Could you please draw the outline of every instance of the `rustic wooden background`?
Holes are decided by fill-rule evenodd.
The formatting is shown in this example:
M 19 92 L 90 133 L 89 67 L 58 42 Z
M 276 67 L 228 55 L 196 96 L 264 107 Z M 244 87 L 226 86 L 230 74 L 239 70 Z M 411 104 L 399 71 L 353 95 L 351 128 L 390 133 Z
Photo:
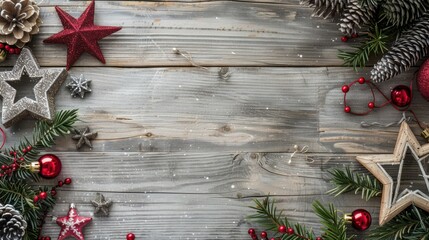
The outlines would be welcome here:
M 368 76 L 369 67 L 358 73 L 347 67 L 336 56 L 338 50 L 351 46 L 340 41 L 341 36 L 334 21 L 310 18 L 311 9 L 299 5 L 298 0 L 196 1 L 96 1 L 96 24 L 122 26 L 123 30 L 99 42 L 108 63 L 104 65 L 88 55 L 83 55 L 69 73 L 76 75 L 83 74 L 92 81 L 93 92 L 84 99 L 72 98 L 64 87 L 56 97 L 57 109 L 79 108 L 80 127 L 88 126 L 99 133 L 92 149 L 84 148 L 77 151 L 71 138 L 64 138 L 51 150 L 63 160 L 62 177 L 72 177 L 75 183 L 60 190 L 53 215 L 65 215 L 70 203 L 75 202 L 81 215 L 93 216 L 90 202 L 98 191 L 114 201 L 110 217 L 96 217 L 85 231 L 86 239 L 124 239 L 128 232 L 136 233 L 137 239 L 248 239 L 247 230 L 252 224 L 246 220 L 252 200 L 272 194 L 291 220 L 319 229 L 318 219 L 310 207 L 314 200 L 333 203 L 346 213 L 363 206 L 372 213 L 377 223 L 379 198 L 367 202 L 352 194 L 334 198 L 324 193 L 331 187 L 326 169 L 348 165 L 358 167 L 354 156 L 366 153 L 390 153 L 393 149 L 399 127 L 365 129 L 360 127 L 361 121 L 386 123 L 399 120 L 402 114 L 389 107 L 377 110 L 364 118 L 343 114 L 341 86 L 361 76 Z M 42 40 L 63 29 L 53 7 L 57 4 L 77 18 L 90 2 L 45 0 L 41 2 L 44 25 L 30 46 L 43 67 L 65 66 L 66 48 L 61 45 L 43 45 Z M 28 119 L 8 130 L 8 144 L 31 132 L 34 121 Z M 354 90 L 350 95 L 352 107 L 367 106 L 369 92 Z M 422 120 L 428 119 L 427 104 L 417 93 L 412 107 Z M 210 67 L 208 71 L 193 67 L 183 58 L 174 54 L 172 48 L 188 51 L 198 64 Z M 298 154 L 291 164 L 287 163 L 295 144 L 309 147 L 310 162 Z M 416 69 L 380 86 L 386 91 L 399 83 L 408 84 Z M 43 233 L 55 238 L 59 232 L 57 224 L 47 221 Z M 217 72 L 219 66 L 229 66 L 232 76 L 227 80 L 220 79 Z M 11 57 L 4 65 L 13 66 L 15 58 Z

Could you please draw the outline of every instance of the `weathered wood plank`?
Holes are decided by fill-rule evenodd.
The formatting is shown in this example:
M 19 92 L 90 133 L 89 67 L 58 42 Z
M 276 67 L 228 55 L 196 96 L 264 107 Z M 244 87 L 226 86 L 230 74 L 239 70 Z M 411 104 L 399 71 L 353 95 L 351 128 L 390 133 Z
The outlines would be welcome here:
M 73 185 L 63 187 L 59 193 L 58 203 L 52 214 L 56 216 L 66 213 L 69 202 L 75 202 L 82 214 L 91 215 L 93 209 L 89 202 L 98 190 L 114 201 L 111 214 L 108 218 L 96 217 L 93 224 L 86 229 L 87 239 L 116 239 L 130 231 L 145 239 L 149 238 L 168 239 L 174 231 L 176 240 L 189 237 L 201 239 L 246 239 L 247 229 L 251 225 L 244 220 L 252 211 L 246 207 L 252 205 L 251 199 L 269 194 L 276 196 L 279 208 L 284 208 L 291 220 L 301 222 L 318 229 L 318 219 L 311 211 L 311 203 L 317 199 L 326 203 L 332 202 L 340 209 L 348 213 L 364 204 L 377 220 L 379 198 L 366 202 L 351 194 L 347 194 L 335 199 L 324 194 L 330 187 L 326 170 L 332 167 L 341 167 L 345 165 L 358 166 L 353 155 L 327 154 L 317 154 L 308 156 L 315 162 L 307 162 L 297 155 L 290 165 L 286 162 L 291 153 L 280 153 L 263 155 L 256 153 L 245 153 L 233 160 L 235 154 L 221 153 L 94 153 L 74 153 L 58 152 L 64 163 L 63 177 L 73 175 Z M 44 232 L 52 236 L 58 235 L 58 227 L 53 223 L 47 223 L 44 228 Z M 169 231 L 162 231 L 169 225 Z
M 343 62 L 336 57 L 337 49 L 346 46 L 338 38 L 342 35 L 338 32 L 336 23 L 329 20 L 312 21 L 311 16 L 311 9 L 299 5 L 298 1 L 289 0 L 276 4 L 253 2 L 236 2 L 226 1 L 190 3 L 131 1 L 97 1 L 96 24 L 123 26 L 122 30 L 106 38 L 100 42 L 108 66 L 128 67 L 133 66 L 191 66 L 186 60 L 174 54 L 172 48 L 188 51 L 199 64 L 211 66 L 339 66 Z M 77 17 L 86 7 L 87 1 L 44 1 L 42 10 L 43 24 L 40 32 L 30 46 L 38 55 L 41 64 L 47 66 L 64 66 L 66 61 L 66 48 L 61 45 L 43 45 L 42 40 L 63 29 L 53 6 L 58 3 L 64 10 Z M 85 54 L 74 66 L 103 66 L 94 58 Z M 3 65 L 12 65 L 13 61 L 9 60 Z
M 218 78 L 215 67 L 208 72 L 193 68 L 74 68 L 70 74 L 83 74 L 93 81 L 93 92 L 84 100 L 71 98 L 67 89 L 62 88 L 56 99 L 58 109 L 79 108 L 81 121 L 78 126 L 89 126 L 95 131 L 99 131 L 99 137 L 94 142 L 94 151 L 142 151 L 146 152 L 191 151 L 201 152 L 208 151 L 222 151 L 292 152 L 294 144 L 310 146 L 310 152 L 392 152 L 399 127 L 363 129 L 359 126 L 361 121 L 391 122 L 399 120 L 401 113 L 390 107 L 378 109 L 364 118 L 343 113 L 341 85 L 350 82 L 356 75 L 351 69 L 345 68 L 231 68 L 232 76 L 227 82 Z M 17 138 L 30 133 L 33 121 L 25 121 L 8 130 L 9 143 L 13 143 Z M 352 89 L 350 95 L 352 107 L 367 106 L 367 100 L 363 98 L 368 92 Z M 413 108 L 422 121 L 429 117 L 425 107 L 427 103 L 416 93 Z M 382 85 L 385 91 L 412 76 L 415 69 L 395 80 Z M 61 151 L 75 151 L 73 142 L 69 139 L 60 143 L 55 149 Z M 82 151 L 90 150 L 85 147 Z M 418 136 L 417 129 L 413 126 Z

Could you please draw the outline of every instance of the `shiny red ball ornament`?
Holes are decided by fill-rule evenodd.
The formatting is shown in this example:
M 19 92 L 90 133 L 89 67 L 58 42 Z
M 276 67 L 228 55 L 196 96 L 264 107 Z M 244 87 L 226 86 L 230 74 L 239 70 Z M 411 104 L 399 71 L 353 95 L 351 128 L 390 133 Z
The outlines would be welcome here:
M 267 238 L 267 232 L 263 231 L 261 233 L 261 238 Z
M 343 42 L 347 42 L 348 41 L 348 37 L 347 36 L 343 36 L 342 38 L 341 36 L 341 41 Z
M 408 106 L 411 102 L 412 98 L 411 89 L 407 86 L 403 85 L 399 85 L 395 87 L 394 87 L 391 92 L 391 100 L 393 104 L 399 107 L 404 107 Z
M 349 106 L 345 106 L 344 108 L 344 112 L 349 113 L 351 112 L 351 108 Z
M 278 231 L 281 233 L 286 233 L 287 229 L 286 226 L 282 225 L 280 227 L 279 225 Z
M 358 80 L 359 84 L 364 84 L 366 80 L 365 79 L 364 77 L 360 77 Z
M 373 102 L 369 102 L 368 104 L 368 108 L 372 109 L 375 108 L 375 103 Z
M 51 179 L 56 177 L 60 174 L 62 166 L 60 159 L 55 155 L 51 154 L 48 154 L 41 156 L 38 160 L 40 167 L 39 172 L 42 177 L 47 179 Z
M 417 80 L 417 86 L 419 91 L 423 98 L 425 98 L 428 102 L 429 100 L 429 60 L 427 60 L 421 65 L 416 78 Z
M 343 85 L 342 87 L 342 91 L 343 93 L 347 93 L 349 90 L 350 89 L 348 85 Z
M 360 231 L 364 231 L 370 227 L 371 226 L 372 218 L 370 213 L 364 209 L 358 209 L 354 211 L 353 211 L 351 215 L 347 215 L 345 216 L 345 220 L 352 223 L 352 227 Z
M 128 233 L 126 237 L 127 240 L 135 240 L 135 235 L 132 233 Z

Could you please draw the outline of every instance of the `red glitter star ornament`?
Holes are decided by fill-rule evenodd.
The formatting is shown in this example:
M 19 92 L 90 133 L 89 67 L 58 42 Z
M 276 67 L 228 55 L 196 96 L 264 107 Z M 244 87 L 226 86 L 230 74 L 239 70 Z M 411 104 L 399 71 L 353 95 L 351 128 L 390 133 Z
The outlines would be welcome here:
M 86 10 L 82 14 L 77 20 L 57 6 L 55 8 L 62 23 L 64 30 L 44 40 L 44 43 L 50 43 L 67 44 L 67 69 L 68 71 L 84 52 L 87 52 L 95 57 L 104 64 L 105 60 L 99 46 L 98 41 L 120 30 L 122 27 L 102 26 L 94 25 L 95 1 L 93 0 Z
M 84 227 L 93 219 L 89 217 L 82 217 L 78 215 L 75 205 L 72 203 L 70 206 L 70 208 L 67 216 L 56 218 L 56 222 L 61 228 L 60 234 L 59 235 L 58 240 L 63 240 L 70 236 L 74 237 L 79 240 L 84 240 L 84 236 L 82 232 L 83 228 Z

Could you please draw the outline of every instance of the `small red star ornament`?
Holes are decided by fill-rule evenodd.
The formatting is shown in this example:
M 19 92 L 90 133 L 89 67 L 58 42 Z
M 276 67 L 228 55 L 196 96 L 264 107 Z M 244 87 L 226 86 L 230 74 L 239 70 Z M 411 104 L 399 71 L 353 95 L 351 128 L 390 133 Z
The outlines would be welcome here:
M 104 64 L 105 60 L 99 46 L 98 41 L 120 30 L 122 27 L 106 26 L 102 26 L 94 25 L 95 1 L 93 0 L 87 8 L 78 19 L 76 19 L 57 6 L 55 8 L 62 23 L 64 30 L 44 40 L 44 43 L 67 44 L 67 69 L 68 71 L 84 52 L 91 54 Z
M 70 208 L 67 216 L 56 218 L 56 222 L 61 228 L 60 235 L 59 233 L 58 240 L 63 240 L 69 237 L 74 237 L 79 240 L 84 240 L 84 236 L 82 232 L 84 227 L 88 224 L 89 224 L 92 219 L 93 218 L 87 217 L 83 217 L 78 215 L 75 205 L 72 203 L 70 206 Z

